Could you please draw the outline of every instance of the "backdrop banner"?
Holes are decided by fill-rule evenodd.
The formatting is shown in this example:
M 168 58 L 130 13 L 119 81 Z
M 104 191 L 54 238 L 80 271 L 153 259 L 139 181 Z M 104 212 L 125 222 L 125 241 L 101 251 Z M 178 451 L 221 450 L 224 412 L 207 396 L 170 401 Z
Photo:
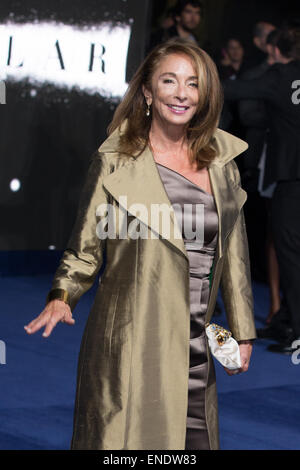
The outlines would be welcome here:
M 31 250 L 64 249 L 75 219 L 79 196 L 90 157 L 106 137 L 106 130 L 116 107 L 127 88 L 130 78 L 144 57 L 149 13 L 149 1 L 127 0 L 38 0 L 34 1 L 2 0 L 0 16 L 0 78 L 1 88 L 0 133 L 1 181 L 0 190 L 2 230 L 0 236 L 0 250 Z

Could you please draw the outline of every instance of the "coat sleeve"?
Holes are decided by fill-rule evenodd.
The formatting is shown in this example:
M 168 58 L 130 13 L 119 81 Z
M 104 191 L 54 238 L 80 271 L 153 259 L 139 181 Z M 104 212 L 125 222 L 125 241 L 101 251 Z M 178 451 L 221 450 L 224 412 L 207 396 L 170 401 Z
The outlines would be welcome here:
M 227 247 L 224 253 L 224 262 L 220 284 L 222 297 L 224 304 L 228 323 L 233 336 L 237 341 L 254 339 L 257 337 L 254 319 L 253 308 L 253 299 L 249 256 L 248 243 L 243 208 L 242 208 L 232 231 L 227 241 Z M 235 180 L 236 184 L 240 185 L 240 177 L 238 167 L 232 159 L 231 166 L 235 176 Z
M 97 224 L 99 217 L 95 215 L 98 205 L 108 203 L 108 197 L 102 185 L 102 179 L 109 172 L 104 155 L 96 151 L 91 158 L 85 181 L 81 192 L 76 219 L 71 235 L 54 276 L 51 289 L 47 296 L 46 303 L 54 299 L 59 299 L 64 301 L 69 304 L 72 311 L 73 311 L 79 299 L 93 284 L 97 274 L 102 265 L 103 261 L 105 246 L 105 240 L 98 237 L 96 231 Z

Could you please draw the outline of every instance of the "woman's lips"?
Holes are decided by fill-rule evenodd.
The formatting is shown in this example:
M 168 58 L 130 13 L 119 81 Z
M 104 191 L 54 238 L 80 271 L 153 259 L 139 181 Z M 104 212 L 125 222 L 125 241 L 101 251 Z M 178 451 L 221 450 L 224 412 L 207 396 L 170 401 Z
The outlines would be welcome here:
M 189 106 L 172 105 L 167 104 L 168 108 L 175 114 L 184 114 L 189 108 Z

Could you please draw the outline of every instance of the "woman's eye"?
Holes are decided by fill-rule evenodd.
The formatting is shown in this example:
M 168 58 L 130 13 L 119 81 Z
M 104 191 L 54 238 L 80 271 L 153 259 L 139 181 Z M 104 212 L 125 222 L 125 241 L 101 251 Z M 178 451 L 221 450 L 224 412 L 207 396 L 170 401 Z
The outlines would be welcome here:
M 192 82 L 189 84 L 193 87 L 194 87 L 198 88 L 198 84 L 194 82 Z
M 171 79 L 165 79 L 164 78 L 163 83 L 173 83 L 173 80 Z

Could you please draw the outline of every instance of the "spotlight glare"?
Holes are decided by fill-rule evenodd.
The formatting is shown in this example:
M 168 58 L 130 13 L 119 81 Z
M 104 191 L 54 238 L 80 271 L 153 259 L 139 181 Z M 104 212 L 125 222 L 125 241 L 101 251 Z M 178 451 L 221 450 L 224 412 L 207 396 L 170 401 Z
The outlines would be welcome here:
M 10 187 L 11 191 L 15 192 L 19 191 L 19 190 L 21 186 L 20 180 L 16 178 L 14 178 L 10 183 Z

